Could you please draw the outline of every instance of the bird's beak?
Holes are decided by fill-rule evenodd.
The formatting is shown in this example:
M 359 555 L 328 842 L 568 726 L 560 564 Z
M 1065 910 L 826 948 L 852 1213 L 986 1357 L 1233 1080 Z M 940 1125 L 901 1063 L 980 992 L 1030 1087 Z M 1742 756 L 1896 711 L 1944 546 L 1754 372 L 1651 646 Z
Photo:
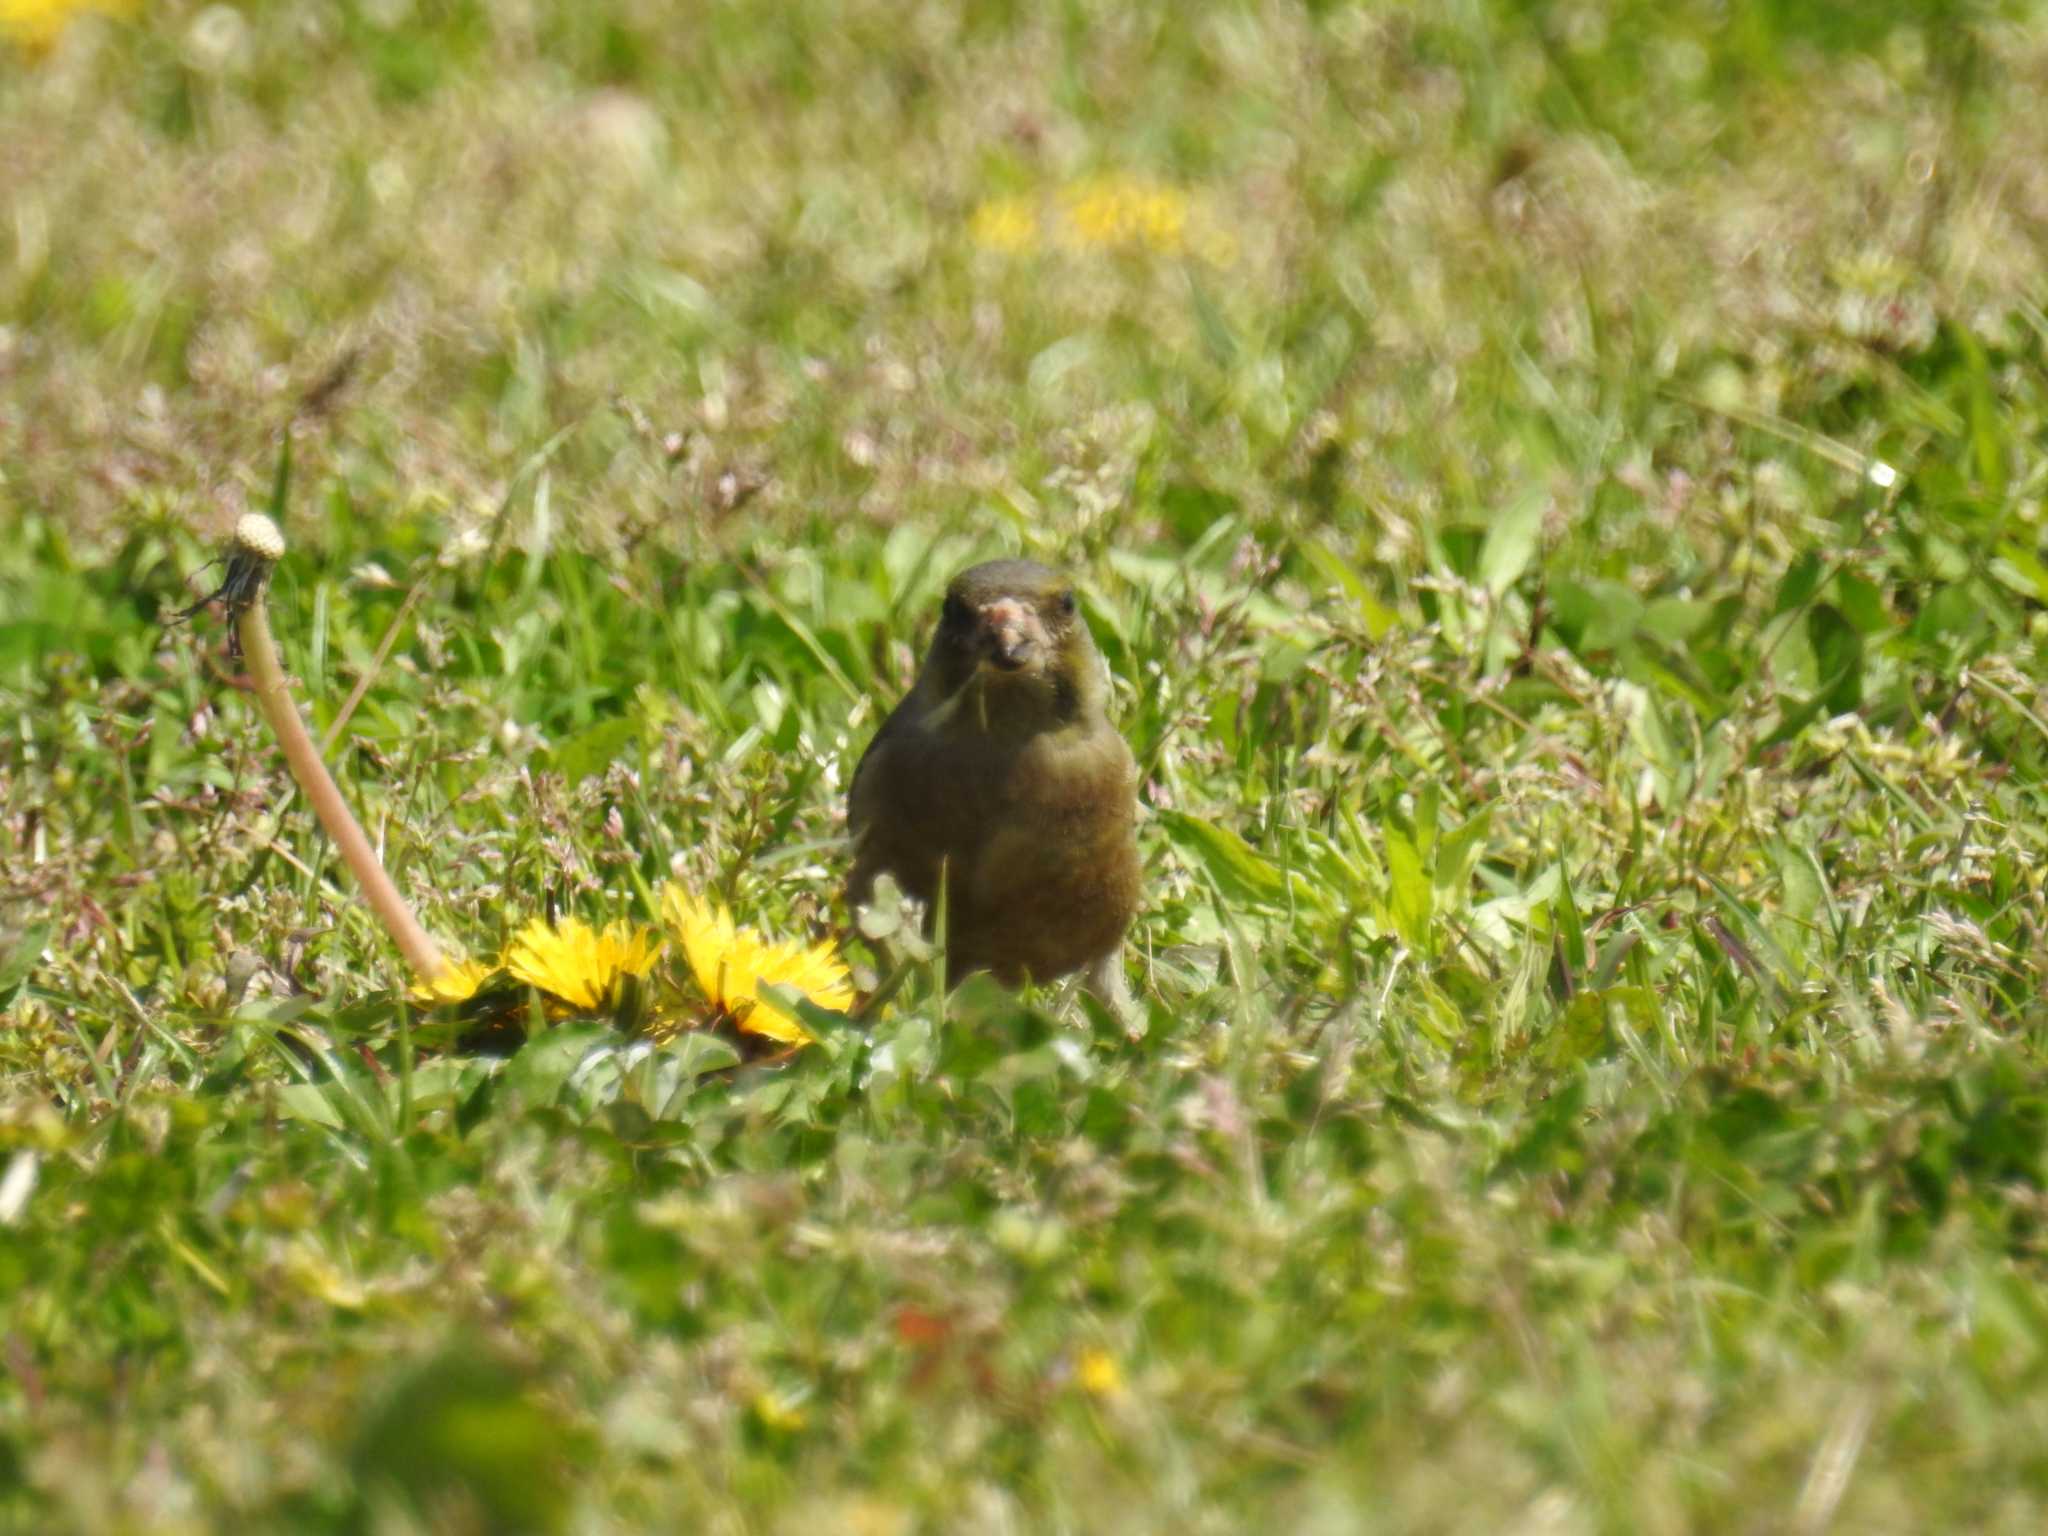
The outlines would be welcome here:
M 1014 672 L 1024 669 L 1040 654 L 1045 638 L 1042 625 L 1029 606 L 1010 598 L 1002 598 L 983 606 L 979 611 L 979 629 L 984 657 L 996 670 Z

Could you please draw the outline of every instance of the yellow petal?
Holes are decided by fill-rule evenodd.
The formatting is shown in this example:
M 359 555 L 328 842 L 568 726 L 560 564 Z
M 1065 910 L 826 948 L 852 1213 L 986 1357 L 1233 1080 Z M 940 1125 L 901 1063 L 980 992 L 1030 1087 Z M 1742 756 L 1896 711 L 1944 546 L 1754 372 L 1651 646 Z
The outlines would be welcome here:
M 733 947 L 736 932 L 729 912 L 700 901 L 681 886 L 671 881 L 664 888 L 661 906 L 662 919 L 682 951 L 687 964 L 700 989 L 715 1006 L 721 1002 L 720 977 L 722 961 Z
M 1089 1347 L 1080 1351 L 1076 1359 L 1075 1380 L 1085 1392 L 1098 1397 L 1112 1396 L 1123 1388 L 1123 1376 L 1118 1363 L 1110 1353 L 1098 1347 Z
M 662 951 L 659 937 L 651 930 L 616 921 L 601 930 L 571 916 L 552 924 L 541 918 L 528 922 L 506 947 L 502 966 L 514 976 L 578 1012 L 597 1012 L 613 1007 L 625 976 L 645 977 Z
M 778 1434 L 794 1434 L 805 1426 L 807 1418 L 800 1399 L 793 1395 L 762 1391 L 755 1396 L 752 1405 L 754 1414 L 763 1428 Z
M 484 981 L 500 968 L 491 962 L 464 959 L 450 962 L 433 977 L 416 979 L 407 992 L 413 1002 L 426 1006 L 453 1004 L 467 1001 L 474 996 Z
M 855 997 L 848 972 L 831 946 L 767 940 L 754 930 L 738 927 L 724 908 L 714 908 L 672 882 L 663 890 L 662 915 L 707 1002 L 744 1030 L 788 1044 L 806 1044 L 812 1037 L 792 1013 L 761 993 L 764 984 L 790 988 L 821 1007 L 843 1011 L 850 1007 Z
M 1037 212 L 1030 201 L 1018 197 L 1003 197 L 984 202 L 973 211 L 969 221 L 970 239 L 984 248 L 1007 252 L 1022 251 L 1033 244 L 1037 234 Z

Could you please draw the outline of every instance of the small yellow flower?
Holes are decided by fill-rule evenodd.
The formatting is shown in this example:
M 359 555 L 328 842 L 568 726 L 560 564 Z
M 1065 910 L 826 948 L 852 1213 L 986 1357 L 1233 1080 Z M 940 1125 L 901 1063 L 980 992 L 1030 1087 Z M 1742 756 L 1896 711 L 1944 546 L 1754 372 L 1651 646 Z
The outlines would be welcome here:
M 792 1435 L 802 1430 L 808 1422 L 808 1416 L 803 1407 L 801 1397 L 795 1394 L 763 1390 L 755 1395 L 751 1406 L 757 1421 L 763 1428 L 777 1435 Z
M 769 941 L 752 930 L 738 927 L 727 910 L 701 901 L 673 882 L 663 892 L 662 917 L 706 999 L 744 1031 L 796 1046 L 813 1038 L 795 1016 L 759 989 L 766 984 L 795 991 L 821 1008 L 844 1011 L 855 1001 L 849 973 L 831 945 L 807 945 L 795 940 Z
M 1023 251 L 1035 244 L 1038 232 L 1038 220 L 1035 206 L 1030 200 L 1019 197 L 1003 197 L 985 201 L 974 210 L 969 221 L 969 238 L 984 248 L 1010 253 Z
M 1074 244 L 1112 245 L 1121 242 L 1124 221 L 1124 205 L 1113 184 L 1105 179 L 1097 178 L 1071 185 L 1061 194 L 1060 203 L 1065 229 Z
M 39 55 L 53 48 L 72 19 L 81 13 L 128 14 L 137 8 L 138 0 L 0 0 L 0 33 L 25 53 Z
M 1177 189 L 1131 177 L 1114 175 L 1093 178 L 1071 185 L 1061 195 L 1061 210 L 1071 241 L 1084 245 L 1145 247 L 1170 254 L 1182 249 L 1191 213 L 1188 197 Z
M 646 977 L 660 956 L 662 943 L 653 930 L 618 921 L 599 930 L 571 916 L 552 924 L 543 919 L 530 920 L 509 942 L 501 964 L 516 979 L 538 989 L 573 1012 L 604 1012 L 616 1007 L 626 977 Z
M 308 1239 L 296 1243 L 286 1252 L 282 1266 L 284 1273 L 308 1295 L 341 1311 L 361 1311 L 368 1301 L 368 1296 L 361 1282 L 347 1274 Z
M 465 959 L 451 962 L 438 974 L 430 978 L 417 979 L 408 990 L 408 997 L 416 1004 L 428 1007 L 466 1002 L 474 996 L 485 981 L 502 968 L 497 962 Z
M 1111 1397 L 1122 1391 L 1123 1375 L 1115 1357 L 1100 1347 L 1089 1347 L 1080 1351 L 1075 1362 L 1075 1380 L 1082 1390 L 1095 1397 Z
M 1184 188 L 1122 173 L 1109 173 L 1070 182 L 1043 199 L 1014 195 L 986 199 L 971 212 L 967 227 L 972 242 L 986 249 L 1013 254 L 1055 245 L 1077 253 L 1095 250 L 1137 250 L 1168 256 L 1188 255 L 1221 268 L 1234 264 L 1238 254 L 1237 241 L 1229 231 L 1218 226 L 1211 210 Z
M 1189 211 L 1186 198 L 1173 189 L 1153 188 L 1134 199 L 1132 218 L 1143 242 L 1163 251 L 1174 252 L 1181 248 L 1188 223 Z

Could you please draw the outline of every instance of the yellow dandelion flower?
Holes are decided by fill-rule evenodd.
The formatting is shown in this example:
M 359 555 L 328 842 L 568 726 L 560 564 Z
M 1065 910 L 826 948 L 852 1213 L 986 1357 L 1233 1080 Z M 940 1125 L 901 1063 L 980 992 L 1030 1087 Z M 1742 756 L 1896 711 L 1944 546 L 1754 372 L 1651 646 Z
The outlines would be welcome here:
M 616 921 L 599 930 L 571 916 L 553 924 L 538 918 L 527 923 L 507 945 L 502 964 L 515 979 L 532 986 L 575 1012 L 601 1012 L 616 1008 L 626 977 L 646 977 L 658 959 L 663 945 L 654 930 Z
M 1071 185 L 1061 193 L 1060 204 L 1064 228 L 1072 244 L 1111 246 L 1123 243 L 1128 228 L 1129 200 L 1119 178 L 1097 177 Z
M 408 990 L 408 996 L 414 1003 L 428 1007 L 466 1002 L 474 996 L 485 981 L 501 969 L 497 962 L 465 959 L 451 962 L 433 978 L 416 980 Z
M 1073 183 L 1060 194 L 1061 231 L 1064 242 L 1075 247 L 1141 248 L 1172 255 L 1187 249 L 1196 233 L 1197 209 L 1188 194 L 1179 188 L 1128 176 L 1108 174 Z
M 777 1435 L 792 1435 L 803 1429 L 808 1421 L 800 1395 L 764 1390 L 755 1395 L 751 1406 L 756 1419 L 763 1428 Z
M 42 54 L 53 48 L 72 19 L 86 12 L 118 15 L 132 13 L 137 7 L 137 0 L 0 0 L 0 33 L 25 53 Z
M 1099 1347 L 1088 1347 L 1080 1351 L 1075 1361 L 1075 1380 L 1085 1392 L 1098 1397 L 1109 1397 L 1118 1394 L 1123 1389 L 1123 1377 L 1121 1369 L 1113 1355 Z
M 1134 198 L 1132 220 L 1142 242 L 1158 250 L 1171 253 L 1181 249 L 1189 217 L 1188 203 L 1183 194 L 1168 188 L 1150 188 Z
M 1037 209 L 1030 200 L 1019 197 L 1001 197 L 982 202 L 971 214 L 968 225 L 970 238 L 978 245 L 988 249 L 1010 253 L 1026 250 L 1036 243 L 1038 231 Z
M 822 1008 L 845 1012 L 855 1000 L 849 973 L 831 945 L 808 945 L 795 940 L 769 941 L 751 929 L 739 928 L 727 910 L 701 901 L 673 882 L 664 888 L 661 913 L 705 999 L 742 1029 L 786 1044 L 801 1045 L 813 1038 L 795 1016 L 759 989 L 765 984 L 790 989 Z
M 1235 236 L 1219 226 L 1206 205 L 1182 187 L 1113 172 L 1081 179 L 1057 189 L 1042 212 L 1038 200 L 1017 195 L 989 199 L 976 206 L 967 224 L 971 240 L 986 249 L 1015 254 L 1049 242 L 1074 253 L 1092 250 L 1145 250 L 1168 256 L 1189 255 L 1220 268 L 1234 265 L 1239 252 Z

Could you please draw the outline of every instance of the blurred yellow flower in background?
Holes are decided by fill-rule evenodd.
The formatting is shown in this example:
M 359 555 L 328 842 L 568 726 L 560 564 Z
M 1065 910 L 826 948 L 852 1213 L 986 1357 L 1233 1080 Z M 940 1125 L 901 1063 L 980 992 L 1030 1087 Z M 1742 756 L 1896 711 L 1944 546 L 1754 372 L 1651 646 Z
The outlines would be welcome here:
M 1091 250 L 1134 250 L 1166 255 L 1189 255 L 1218 266 L 1231 266 L 1237 255 L 1237 242 L 1195 197 L 1179 187 L 1120 172 L 1083 178 L 1058 189 L 1048 201 L 1020 195 L 1007 195 L 982 201 L 970 214 L 967 227 L 971 241 L 983 248 L 1012 255 L 1050 246 L 1076 252 Z
M 793 1014 L 759 989 L 765 985 L 791 989 L 823 1009 L 846 1011 L 856 996 L 846 967 L 830 944 L 808 945 L 796 940 L 771 941 L 752 930 L 737 926 L 728 910 L 703 902 L 673 882 L 663 888 L 662 919 L 680 948 L 691 973 L 708 1002 L 742 1030 L 790 1045 L 806 1044 L 812 1037 Z
M 1018 252 L 1030 248 L 1038 240 L 1038 212 L 1033 200 L 1020 197 L 1003 197 L 985 201 L 974 210 L 969 221 L 970 236 L 977 244 L 989 249 L 1007 252 Z
M 609 1011 L 617 1006 L 626 977 L 643 978 L 654 968 L 663 943 L 653 930 L 618 921 L 599 929 L 570 916 L 552 924 L 544 919 L 530 920 L 507 945 L 502 966 L 516 979 L 539 990 L 574 1012 Z
M 26 54 L 39 55 L 53 48 L 70 22 L 84 12 L 127 16 L 139 8 L 139 0 L 0 0 L 0 34 Z
M 1118 174 L 1087 179 L 1062 190 L 1059 203 L 1066 238 L 1084 245 L 1142 246 L 1170 254 L 1182 251 L 1191 209 L 1187 195 L 1177 189 Z
M 1123 1390 L 1124 1380 L 1122 1371 L 1114 1356 L 1100 1347 L 1088 1347 L 1080 1351 L 1075 1363 L 1075 1379 L 1083 1390 L 1093 1396 L 1108 1397 L 1115 1396 Z

